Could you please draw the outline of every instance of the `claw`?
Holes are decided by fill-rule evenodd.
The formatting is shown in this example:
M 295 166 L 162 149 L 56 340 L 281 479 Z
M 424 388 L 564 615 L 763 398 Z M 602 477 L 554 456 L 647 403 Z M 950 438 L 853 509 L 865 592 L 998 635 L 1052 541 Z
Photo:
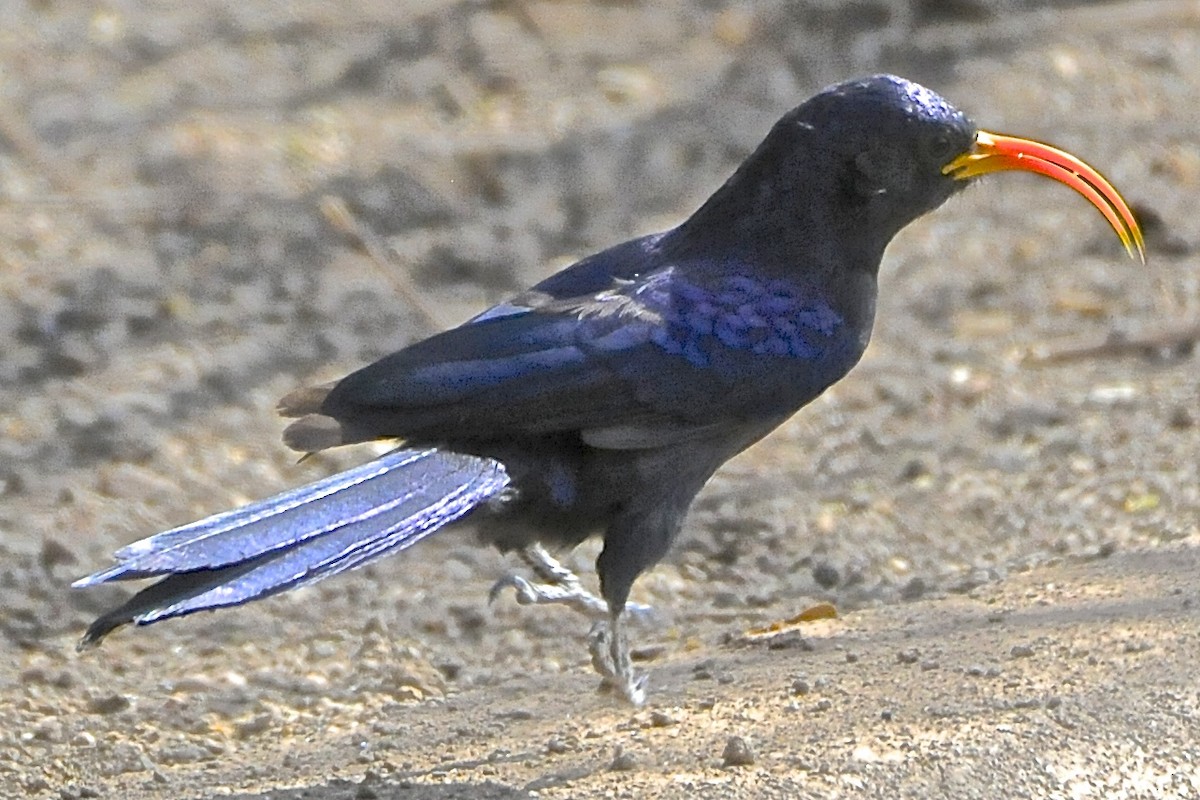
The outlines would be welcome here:
M 493 585 L 488 596 L 489 603 L 494 603 L 505 590 L 510 588 L 514 590 L 517 602 L 522 605 L 560 604 L 566 605 L 592 619 L 608 619 L 609 609 L 606 601 L 588 592 L 574 573 L 554 558 L 540 545 L 535 544 L 521 551 L 521 557 L 544 583 L 535 583 L 516 574 L 506 575 Z M 627 601 L 624 610 L 639 620 L 651 619 L 656 615 L 652 606 Z
M 647 692 L 647 676 L 635 672 L 623 628 L 623 621 L 628 618 L 646 618 L 655 615 L 651 606 L 627 602 L 624 608 L 613 613 L 605 600 L 588 592 L 575 574 L 561 564 L 538 544 L 522 550 L 522 557 L 544 583 L 536 583 L 514 574 L 503 577 L 494 584 L 489 592 L 489 603 L 494 603 L 505 590 L 513 588 L 516 601 L 522 605 L 563 604 L 596 621 L 588 635 L 588 646 L 593 666 L 601 676 L 600 690 L 616 694 L 635 706 L 644 705 Z
M 495 583 L 489 592 L 489 603 L 494 602 L 505 589 L 513 588 L 517 602 L 522 605 L 561 604 L 566 605 L 590 618 L 606 617 L 608 613 L 607 603 L 602 599 L 588 593 L 577 584 L 537 584 L 515 574 L 503 577 Z
M 630 653 L 621 629 L 619 615 L 614 615 L 607 621 L 598 621 L 589 633 L 588 643 L 594 669 L 602 676 L 599 691 L 617 694 L 635 707 L 644 705 L 647 695 L 648 675 L 634 671 Z

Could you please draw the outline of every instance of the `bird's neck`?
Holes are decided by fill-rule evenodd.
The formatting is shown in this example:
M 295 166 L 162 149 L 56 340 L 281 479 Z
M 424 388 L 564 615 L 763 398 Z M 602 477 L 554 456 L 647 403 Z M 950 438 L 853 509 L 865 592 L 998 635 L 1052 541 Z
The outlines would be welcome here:
M 890 235 L 881 236 L 858 207 L 842 207 L 829 199 L 838 197 L 838 187 L 829 185 L 828 175 L 811 180 L 789 178 L 787 172 L 761 170 L 753 159 L 737 171 L 714 195 L 669 235 L 670 241 L 661 243 L 683 259 L 714 259 L 741 264 L 744 269 L 783 279 L 837 281 L 836 273 L 847 271 L 876 275 Z
M 657 243 L 666 257 L 698 284 L 716 286 L 730 274 L 750 278 L 767 285 L 779 281 L 794 287 L 798 293 L 824 305 L 844 320 L 849 334 L 865 345 L 873 325 L 878 270 L 887 241 L 867 235 L 868 225 L 855 219 L 854 208 L 837 210 L 820 198 L 837 197 L 836 186 L 816 185 L 811 181 L 789 181 L 785 176 L 794 172 L 760 169 L 761 160 L 750 159 L 701 208 Z

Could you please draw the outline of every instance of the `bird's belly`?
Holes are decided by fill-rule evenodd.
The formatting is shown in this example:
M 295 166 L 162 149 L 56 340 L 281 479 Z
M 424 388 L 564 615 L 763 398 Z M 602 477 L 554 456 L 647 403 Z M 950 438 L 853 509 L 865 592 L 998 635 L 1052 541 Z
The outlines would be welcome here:
M 723 463 L 770 432 L 792 412 L 746 422 L 733 423 L 703 437 L 663 447 L 639 450 L 608 450 L 558 442 L 552 455 L 544 445 L 534 453 L 508 454 L 504 460 L 513 478 L 513 492 L 490 506 L 486 522 L 478 528 L 480 537 L 504 550 L 517 549 L 536 542 L 552 546 L 573 547 L 593 535 L 601 535 L 617 517 L 658 508 L 686 509 L 702 487 Z

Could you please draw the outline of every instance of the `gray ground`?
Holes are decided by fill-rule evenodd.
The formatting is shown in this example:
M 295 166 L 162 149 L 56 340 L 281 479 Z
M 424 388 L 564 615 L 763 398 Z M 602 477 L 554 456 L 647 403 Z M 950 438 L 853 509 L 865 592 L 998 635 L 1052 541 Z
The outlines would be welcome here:
M 692 797 L 1180 797 L 1200 795 L 1200 698 L 1192 666 L 1200 660 L 1200 423 L 1198 217 L 1200 6 L 1197 2 L 673 2 L 406 2 L 107 4 L 81 15 L 74 4 L 3 3 L 0 72 L 0 797 Z M 1066 189 L 1029 176 L 997 176 L 906 231 L 888 252 L 875 341 L 858 370 L 772 437 L 730 464 L 701 495 L 678 550 L 635 589 L 663 618 L 636 633 L 652 677 L 652 705 L 636 713 L 595 695 L 582 644 L 586 624 L 564 612 L 485 603 L 490 583 L 514 565 L 453 533 L 351 576 L 239 611 L 123 633 L 82 657 L 72 647 L 87 622 L 123 590 L 71 593 L 65 586 L 124 542 L 366 459 L 362 450 L 297 464 L 279 442 L 274 399 L 300 384 L 334 377 L 532 282 L 583 253 L 676 221 L 702 201 L 784 111 L 826 83 L 884 69 L 933 85 L 990 128 L 1050 140 L 1102 167 L 1144 217 L 1152 261 L 1133 265 L 1097 213 Z M 825 600 L 842 615 L 767 637 L 745 635 Z M 336 222 L 339 203 L 379 258 Z M 596 551 L 586 547 L 570 559 L 585 572 Z M 743 737 L 753 755 L 738 759 L 730 737 Z

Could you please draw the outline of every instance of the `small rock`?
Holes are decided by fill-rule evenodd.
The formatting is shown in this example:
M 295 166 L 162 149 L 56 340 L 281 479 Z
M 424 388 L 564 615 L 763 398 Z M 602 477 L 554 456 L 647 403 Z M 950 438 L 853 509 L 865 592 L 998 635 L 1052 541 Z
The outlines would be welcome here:
M 62 741 L 65 735 L 63 723 L 61 719 L 55 718 L 47 718 L 38 723 L 32 731 L 32 735 L 33 739 L 46 742 L 58 742 Z
M 201 762 L 212 759 L 214 755 L 208 750 L 193 743 L 182 743 L 173 745 L 169 745 L 159 749 L 153 761 L 161 765 L 171 766 Z
M 743 606 L 744 602 L 736 593 L 727 591 L 722 591 L 715 594 L 710 601 L 713 607 L 720 609 L 734 608 Z
M 654 727 L 658 728 L 665 727 L 669 727 L 678 724 L 678 720 L 661 711 L 656 710 L 651 712 L 649 719 L 649 727 Z
M 925 594 L 928 588 L 926 583 L 921 577 L 912 577 L 904 586 L 900 591 L 900 596 L 902 600 L 909 601 L 917 600 Z
M 827 562 L 820 562 L 812 567 L 812 576 L 815 582 L 823 588 L 828 589 L 837 586 L 840 580 L 840 573 L 836 568 Z
M 39 563 L 44 570 L 49 571 L 59 565 L 72 565 L 77 563 L 77 559 L 74 553 L 65 546 L 56 540 L 48 538 L 43 540 L 42 548 L 39 554 Z
M 553 755 L 559 755 L 569 752 L 571 748 L 567 742 L 558 738 L 552 738 L 546 742 L 546 753 Z
M 1174 408 L 1168 421 L 1168 426 L 1175 430 L 1185 430 L 1190 428 L 1196 424 L 1192 414 L 1185 406 L 1178 406 Z
M 722 764 L 726 767 L 751 766 L 756 762 L 756 756 L 749 744 L 742 736 L 731 736 L 727 741 L 722 754 Z
M 51 789 L 49 782 L 43 777 L 39 775 L 28 776 L 24 781 L 24 787 L 27 794 L 34 795 Z
M 1025 658 L 1032 657 L 1035 651 L 1033 647 L 1029 645 L 1014 645 L 1010 651 L 1010 655 L 1014 658 Z
M 973 665 L 966 668 L 966 674 L 972 677 L 980 677 L 993 678 L 997 677 L 1001 674 L 999 669 L 993 666 Z
M 47 684 L 49 681 L 47 674 L 42 670 L 38 668 L 30 668 L 21 672 L 18 677 L 21 683 L 36 684 Z
M 662 657 L 667 651 L 667 647 L 660 643 L 658 644 L 650 644 L 633 648 L 630 652 L 630 659 L 636 662 L 648 662 L 656 660 Z
M 447 681 L 453 681 L 458 679 L 461 674 L 464 667 L 462 663 L 455 661 L 444 661 L 435 665 L 436 668 Z
M 97 741 L 95 736 L 89 732 L 85 731 L 80 731 L 71 738 L 70 744 L 75 747 L 91 748 L 96 746 Z
M 637 758 L 631 753 L 625 751 L 623 747 L 619 745 L 614 748 L 614 756 L 609 768 L 612 771 L 631 771 L 637 767 Z
M 803 652 L 811 652 L 814 648 L 813 644 L 798 630 L 791 630 L 768 638 L 767 649 L 772 651 L 791 650 L 797 650 Z
M 519 708 L 495 712 L 493 716 L 503 719 L 517 721 L 529 720 L 534 718 L 534 713 L 527 709 Z
M 271 714 L 266 713 L 261 713 L 247 719 L 237 721 L 234 725 L 234 733 L 237 738 L 242 739 L 248 739 L 265 732 L 271 728 L 272 722 Z
M 131 704 L 128 698 L 119 694 L 114 694 L 105 696 L 92 698 L 88 704 L 88 711 L 91 713 L 104 715 L 116 713 L 123 711 L 129 708 Z

